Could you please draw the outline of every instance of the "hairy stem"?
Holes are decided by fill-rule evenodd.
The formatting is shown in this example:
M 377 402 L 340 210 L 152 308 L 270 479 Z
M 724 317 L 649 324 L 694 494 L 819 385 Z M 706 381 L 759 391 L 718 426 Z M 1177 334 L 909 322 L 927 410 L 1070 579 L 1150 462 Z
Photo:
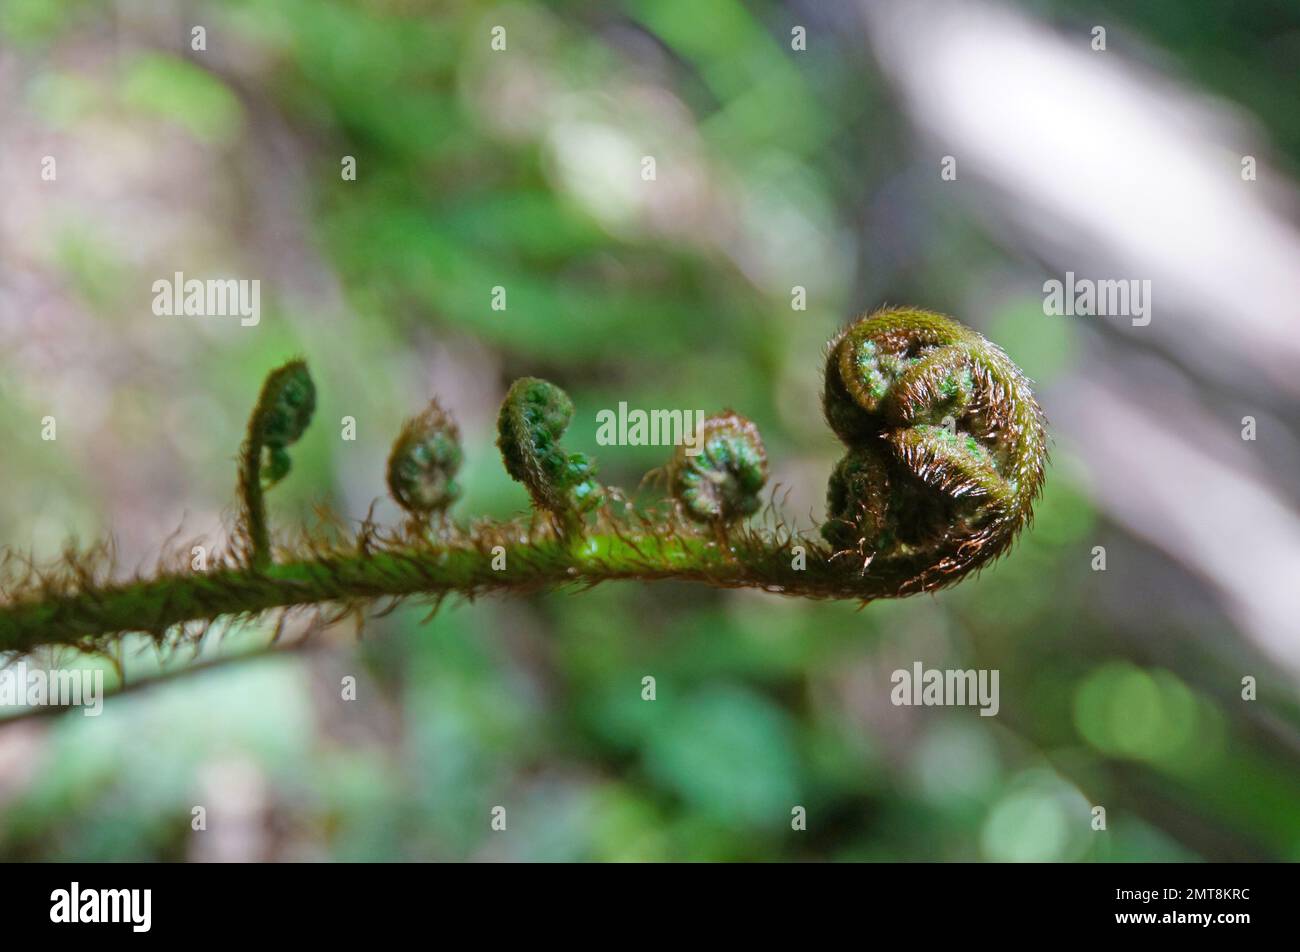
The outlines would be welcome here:
M 227 567 L 205 572 L 164 574 L 145 580 L 87 588 L 71 594 L 0 605 L 0 651 L 27 652 L 41 645 L 82 645 L 107 632 L 150 631 L 160 638 L 170 626 L 228 615 L 252 615 L 273 609 L 325 603 L 348 603 L 384 597 L 475 595 L 498 591 L 526 591 L 566 585 L 587 585 L 619 579 L 697 581 L 721 587 L 752 587 L 811 597 L 875 597 L 895 591 L 900 582 L 899 567 L 882 562 L 875 571 L 863 576 L 846 560 L 836 560 L 828 549 L 807 541 L 774 539 L 756 532 L 741 532 L 724 545 L 713 535 L 674 532 L 614 531 L 577 537 L 553 536 L 515 541 L 488 548 L 481 531 L 475 538 L 441 545 L 395 546 L 362 553 L 348 552 L 282 561 L 262 567 Z
M 252 566 L 261 568 L 269 564 L 271 557 L 271 546 L 261 474 L 262 455 L 265 449 L 262 442 L 255 432 L 250 432 L 240 452 L 238 489 L 241 506 L 241 519 L 242 531 L 246 534 L 248 550 L 247 557 Z

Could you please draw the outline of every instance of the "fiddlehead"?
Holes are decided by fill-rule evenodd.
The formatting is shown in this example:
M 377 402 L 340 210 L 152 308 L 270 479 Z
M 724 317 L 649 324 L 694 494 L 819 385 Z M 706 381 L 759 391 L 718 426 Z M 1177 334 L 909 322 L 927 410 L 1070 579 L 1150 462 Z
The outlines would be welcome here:
M 392 447 L 387 466 L 387 483 L 394 500 L 418 521 L 425 521 L 432 515 L 442 513 L 460 496 L 461 490 L 455 479 L 463 460 L 459 430 L 455 423 L 434 398 L 421 414 L 406 421 Z
M 585 454 L 568 454 L 560 444 L 560 439 L 574 416 L 574 404 L 562 389 L 544 380 L 527 377 L 516 380 L 507 393 L 498 417 L 498 444 L 506 470 L 511 477 L 525 486 L 535 506 L 552 514 L 561 529 L 575 529 L 582 515 L 599 505 L 604 495 L 603 487 L 595 480 L 596 466 Z
M 705 419 L 693 447 L 679 446 L 667 469 L 669 491 L 688 517 L 697 522 L 724 526 L 757 512 L 761 505 L 760 494 L 767 480 L 767 455 L 758 429 L 752 422 L 731 410 Z
M 255 568 L 264 567 L 270 562 L 270 540 L 263 493 L 284 478 L 290 470 L 291 462 L 287 449 L 303 435 L 315 411 L 316 394 L 314 385 L 305 362 L 296 359 L 274 371 L 267 377 L 249 421 L 246 439 L 241 452 L 239 475 L 239 489 L 241 504 L 241 527 L 245 540 L 247 562 Z
M 824 409 L 827 421 L 850 449 L 832 474 L 828 490 L 828 520 L 821 533 L 843 555 L 857 559 L 861 572 L 897 577 L 900 593 L 946 586 L 1005 551 L 1030 517 L 1044 478 L 1047 450 L 1043 417 L 1026 378 L 999 347 L 948 317 L 917 309 L 889 309 L 858 319 L 831 342 L 826 371 Z

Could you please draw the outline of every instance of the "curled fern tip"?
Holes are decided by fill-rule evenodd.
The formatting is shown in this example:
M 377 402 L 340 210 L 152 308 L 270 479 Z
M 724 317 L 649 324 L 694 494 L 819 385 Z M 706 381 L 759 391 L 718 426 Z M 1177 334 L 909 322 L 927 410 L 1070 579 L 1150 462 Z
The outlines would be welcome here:
M 434 399 L 424 412 L 406 422 L 393 445 L 387 465 L 387 482 L 392 495 L 402 508 L 419 518 L 444 511 L 460 496 L 461 490 L 455 479 L 463 460 L 458 427 Z
M 828 355 L 823 403 L 826 420 L 849 449 L 833 473 L 828 489 L 828 520 L 821 533 L 841 554 L 858 557 L 864 570 L 898 576 L 901 592 L 943 587 L 1002 554 L 1029 520 L 1044 479 L 1047 451 L 1044 419 L 1025 375 L 996 345 L 951 318 L 924 310 L 901 308 L 880 311 L 857 320 L 832 340 Z
M 698 442 L 690 447 L 682 445 L 677 448 L 668 468 L 669 491 L 690 518 L 698 522 L 712 524 L 728 524 L 752 515 L 761 507 L 760 493 L 767 481 L 767 456 L 758 428 L 749 420 L 731 410 L 705 419 L 696 438 Z
M 515 381 L 507 393 L 498 417 L 498 444 L 506 470 L 511 477 L 525 486 L 536 507 L 554 514 L 565 525 L 572 526 L 577 517 L 599 505 L 604 496 L 604 489 L 595 478 L 596 466 L 590 458 L 580 453 L 568 454 L 559 442 L 575 413 L 573 402 L 561 388 L 538 378 L 525 377 Z

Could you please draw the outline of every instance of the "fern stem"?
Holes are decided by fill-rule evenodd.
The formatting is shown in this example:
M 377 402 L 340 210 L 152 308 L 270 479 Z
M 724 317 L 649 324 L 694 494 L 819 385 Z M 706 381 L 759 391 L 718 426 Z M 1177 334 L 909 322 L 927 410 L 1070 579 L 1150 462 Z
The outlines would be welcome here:
M 162 574 L 146 580 L 85 587 L 78 591 L 0 605 L 0 651 L 26 652 L 45 645 L 95 646 L 119 633 L 139 631 L 152 633 L 161 642 L 173 626 L 296 606 L 355 603 L 385 597 L 429 596 L 435 599 L 454 593 L 469 597 L 501 591 L 527 591 L 570 585 L 587 586 L 616 579 L 697 581 L 720 587 L 753 587 L 812 597 L 877 597 L 897 589 L 901 576 L 882 562 L 866 574 L 812 542 L 744 531 L 723 544 L 715 535 L 618 531 L 573 537 L 549 536 L 506 543 L 494 550 L 486 545 L 499 537 L 489 534 L 443 545 L 391 546 L 363 553 L 342 551 L 309 558 L 292 558 L 261 568 L 225 567 L 206 572 Z M 795 545 L 807 546 L 798 560 L 791 556 Z
M 251 565 L 262 569 L 270 563 L 271 545 L 261 475 L 261 465 L 264 446 L 255 433 L 251 433 L 240 451 L 238 490 L 241 506 L 241 519 L 242 531 L 246 534 L 248 547 L 247 558 Z

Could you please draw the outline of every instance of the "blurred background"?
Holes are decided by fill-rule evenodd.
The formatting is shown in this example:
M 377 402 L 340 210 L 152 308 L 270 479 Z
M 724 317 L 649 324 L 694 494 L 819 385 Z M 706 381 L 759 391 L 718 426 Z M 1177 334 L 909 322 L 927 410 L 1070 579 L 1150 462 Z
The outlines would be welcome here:
M 950 591 L 865 607 L 659 583 L 447 605 L 432 621 L 419 604 L 314 638 L 309 650 L 226 664 L 111 699 L 98 719 L 75 713 L 0 721 L 0 858 L 11 860 L 1300 860 L 1300 268 L 1295 177 L 1300 167 L 1300 7 L 1291 0 L 760 2 L 672 0 L 529 3 L 321 0 L 197 2 L 3 0 L 0 9 L 0 434 L 4 450 L 0 542 L 45 558 L 111 534 L 123 574 L 154 564 L 166 538 L 219 537 L 232 509 L 236 448 L 263 374 L 296 353 L 309 359 L 321 394 L 316 421 L 270 505 L 280 527 L 299 525 L 320 501 L 356 520 L 382 495 L 386 451 L 402 420 L 435 392 L 461 421 L 467 455 L 460 515 L 512 516 L 528 505 L 493 448 L 495 412 L 511 378 L 538 374 L 567 388 L 579 408 L 568 444 L 595 453 L 606 481 L 632 488 L 665 450 L 595 446 L 596 410 L 618 406 L 736 408 L 760 424 L 791 522 L 812 526 L 839 446 L 820 418 L 821 353 L 833 330 L 860 311 L 903 302 L 953 314 L 999 342 L 1034 379 L 1052 426 L 1053 464 L 1034 527 L 1006 560 Z M 261 279 L 261 321 L 154 316 L 152 283 L 174 274 Z M 891 706 L 891 671 L 924 666 L 1000 670 L 1001 712 Z M 1065 276 L 1152 281 L 1151 319 L 1045 315 L 1043 283 Z M 229 657 L 267 642 L 269 624 L 247 624 L 203 645 L 203 658 Z M 131 682 L 189 662 L 130 643 L 119 660 Z M 495 805 L 508 808 L 507 832 L 489 829 Z M 101 665 L 61 653 L 32 663 Z M 57 417 L 57 441 L 40 439 L 44 415 Z M 791 830 L 793 806 L 807 809 L 807 831 Z M 342 417 L 356 418 L 356 440 L 340 439 Z

